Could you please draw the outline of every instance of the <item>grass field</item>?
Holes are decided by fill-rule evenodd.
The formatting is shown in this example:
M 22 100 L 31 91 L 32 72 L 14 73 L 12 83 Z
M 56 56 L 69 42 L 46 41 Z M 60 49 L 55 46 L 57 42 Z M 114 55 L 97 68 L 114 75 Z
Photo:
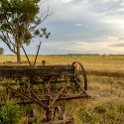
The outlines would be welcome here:
M 87 56 L 67 55 L 55 55 L 53 56 L 39 56 L 38 58 L 37 65 L 42 65 L 42 60 L 46 60 L 46 65 L 59 65 L 72 64 L 72 62 L 77 61 L 81 62 L 86 70 L 88 79 L 88 92 L 91 97 L 90 99 L 74 100 L 70 103 L 71 102 L 67 102 L 66 106 L 67 110 L 66 112 L 71 113 L 75 119 L 74 124 L 104 124 L 124 124 L 124 56 Z M 0 56 L 0 65 L 11 65 L 11 64 L 15 65 L 16 59 L 16 57 L 12 56 Z M 23 64 L 29 65 L 28 64 L 25 57 L 23 56 L 22 55 L 22 60 Z M 29 56 L 30 59 L 33 64 L 34 58 L 34 56 Z M 20 124 L 23 122 L 21 120 Z

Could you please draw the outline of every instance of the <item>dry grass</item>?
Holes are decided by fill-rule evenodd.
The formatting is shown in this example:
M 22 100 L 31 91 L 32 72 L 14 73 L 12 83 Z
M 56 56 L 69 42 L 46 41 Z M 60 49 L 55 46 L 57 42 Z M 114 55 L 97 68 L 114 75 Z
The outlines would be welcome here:
M 124 73 L 123 75 L 124 69 L 124 57 L 122 56 L 73 56 L 71 55 L 67 56 L 39 56 L 38 59 L 37 64 L 41 66 L 42 60 L 45 60 L 47 65 L 55 65 L 72 64 L 73 61 L 79 61 L 83 64 L 85 68 L 88 73 L 88 91 L 92 98 L 87 100 L 86 99 L 78 100 L 72 100 L 71 104 L 70 102 L 67 102 L 66 104 L 66 114 L 70 112 L 73 116 L 75 119 L 75 120 L 74 124 L 80 124 L 82 123 L 78 116 L 79 109 L 83 107 L 89 109 L 87 110 L 93 109 L 97 104 L 106 103 L 104 104 L 110 103 L 108 104 L 120 103 L 124 104 Z M 7 61 L 12 61 L 14 64 L 16 61 L 16 57 L 12 56 L 0 56 L 0 64 L 3 65 L 8 65 Z M 23 64 L 27 64 L 26 59 L 23 55 L 22 57 L 22 60 Z M 33 64 L 34 58 L 34 56 L 29 56 L 30 59 Z

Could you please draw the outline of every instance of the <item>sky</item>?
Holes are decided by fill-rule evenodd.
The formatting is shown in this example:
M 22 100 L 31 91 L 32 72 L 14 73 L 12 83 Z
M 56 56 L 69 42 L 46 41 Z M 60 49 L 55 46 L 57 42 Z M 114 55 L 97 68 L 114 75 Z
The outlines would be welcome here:
M 50 13 L 53 13 L 41 24 L 43 25 L 40 26 L 48 28 L 46 29 L 51 32 L 51 36 L 47 39 L 42 38 L 33 40 L 29 47 L 25 47 L 28 54 L 35 54 L 36 52 L 39 41 L 42 41 L 41 49 L 40 50 L 40 54 L 79 54 L 91 53 L 108 54 L 124 54 L 124 0 L 45 0 L 45 3 L 41 0 L 40 5 L 40 7 L 44 9 L 48 7 L 49 7 Z M 11 53 L 5 45 L 3 45 L 4 49 L 5 49 L 5 53 Z

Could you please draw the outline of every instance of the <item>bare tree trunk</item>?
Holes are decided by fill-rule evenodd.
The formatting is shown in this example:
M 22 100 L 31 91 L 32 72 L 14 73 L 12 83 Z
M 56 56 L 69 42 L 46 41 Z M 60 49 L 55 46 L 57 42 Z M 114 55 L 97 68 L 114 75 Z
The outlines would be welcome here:
M 17 57 L 17 63 L 21 63 L 21 57 L 20 48 L 20 44 L 18 42 L 17 47 L 17 55 L 16 53 Z

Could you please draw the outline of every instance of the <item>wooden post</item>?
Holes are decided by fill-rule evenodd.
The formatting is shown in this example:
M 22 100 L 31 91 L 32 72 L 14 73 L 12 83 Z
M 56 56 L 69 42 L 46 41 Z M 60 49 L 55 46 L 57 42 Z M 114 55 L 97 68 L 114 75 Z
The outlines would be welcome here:
M 45 60 L 42 60 L 42 65 L 45 66 L 46 62 Z
M 28 61 L 28 62 L 31 67 L 31 63 L 27 54 L 22 44 L 22 48 Z
M 35 58 L 33 65 L 35 66 L 37 59 L 39 52 L 41 45 L 41 41 L 38 46 L 37 52 Z

